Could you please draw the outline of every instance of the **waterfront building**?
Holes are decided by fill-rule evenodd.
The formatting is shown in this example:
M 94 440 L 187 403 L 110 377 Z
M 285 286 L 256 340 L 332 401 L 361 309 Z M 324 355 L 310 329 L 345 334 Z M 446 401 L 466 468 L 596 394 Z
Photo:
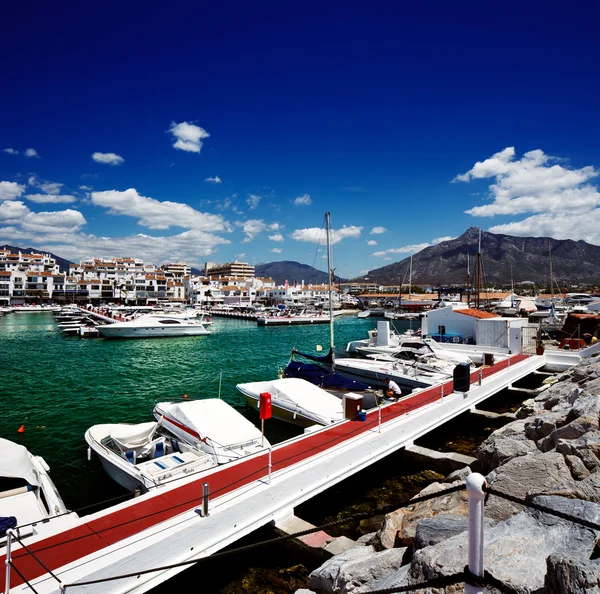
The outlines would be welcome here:
M 241 277 L 247 279 L 253 278 L 255 275 L 255 266 L 242 262 L 238 262 L 237 260 L 232 263 L 218 264 L 208 267 L 209 263 L 206 263 L 206 275 L 210 277 Z

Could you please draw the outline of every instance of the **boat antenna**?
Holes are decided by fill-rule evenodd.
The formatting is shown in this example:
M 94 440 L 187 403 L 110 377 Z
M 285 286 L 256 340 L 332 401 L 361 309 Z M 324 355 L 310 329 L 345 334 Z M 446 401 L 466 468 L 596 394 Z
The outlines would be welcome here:
M 549 262 L 550 284 L 551 303 L 554 304 L 553 293 L 553 278 L 552 263 L 551 246 L 551 242 L 549 238 L 548 240 Z
M 325 216 L 327 249 L 328 284 L 329 286 L 329 309 L 330 331 L 330 347 L 333 358 L 334 344 L 334 332 L 333 311 L 332 296 L 333 298 L 332 287 L 333 277 L 331 265 L 331 253 L 330 230 L 330 213 L 326 211 Z
M 219 383 L 218 398 L 221 399 L 221 395 L 222 377 L 222 369 L 220 372 L 219 379 Z

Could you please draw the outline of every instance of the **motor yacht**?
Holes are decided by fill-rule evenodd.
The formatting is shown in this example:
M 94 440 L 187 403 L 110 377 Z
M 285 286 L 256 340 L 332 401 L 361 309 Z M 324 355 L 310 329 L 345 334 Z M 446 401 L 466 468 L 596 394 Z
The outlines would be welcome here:
M 146 314 L 129 321 L 112 323 L 98 326 L 98 330 L 102 336 L 109 338 L 137 338 L 160 337 L 190 336 L 210 334 L 211 321 L 203 316 L 186 318 L 175 315 Z
M 308 381 L 298 378 L 285 378 L 272 380 L 237 384 L 237 388 L 251 406 L 258 407 L 261 393 L 268 392 L 271 396 L 273 416 L 281 420 L 305 427 L 317 424 L 322 425 L 329 425 L 343 419 L 343 407 L 341 399 Z

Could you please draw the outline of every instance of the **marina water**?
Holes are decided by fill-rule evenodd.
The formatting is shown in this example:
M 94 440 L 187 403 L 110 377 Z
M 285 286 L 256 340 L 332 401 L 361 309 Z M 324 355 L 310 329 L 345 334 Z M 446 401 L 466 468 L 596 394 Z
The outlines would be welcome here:
M 0 417 L 0 436 L 21 443 L 33 453 L 44 457 L 51 469 L 51 476 L 68 508 L 75 510 L 127 493 L 106 475 L 96 459 L 88 460 L 84 433 L 93 424 L 119 422 L 137 423 L 153 420 L 152 409 L 155 402 L 179 399 L 186 393 L 190 399 L 221 397 L 258 425 L 258 413 L 248 407 L 235 387 L 237 383 L 273 379 L 288 362 L 292 348 L 318 355 L 315 345 L 322 345 L 324 354 L 329 346 L 329 326 L 257 327 L 255 322 L 214 317 L 213 334 L 205 336 L 130 340 L 86 339 L 62 335 L 50 313 L 23 314 L 13 313 L 0 318 L 0 362 L 3 373 L 0 388 L 3 413 Z M 335 318 L 336 353 L 342 354 L 348 341 L 367 337 L 367 332 L 377 324 L 375 319 L 359 319 L 352 315 Z M 266 422 L 266 435 L 273 444 L 298 433 L 298 429 L 275 420 Z M 395 322 L 396 328 L 401 332 L 408 328 L 408 322 Z M 93 506 L 81 514 L 96 510 Z M 17 432 L 23 424 L 24 433 Z

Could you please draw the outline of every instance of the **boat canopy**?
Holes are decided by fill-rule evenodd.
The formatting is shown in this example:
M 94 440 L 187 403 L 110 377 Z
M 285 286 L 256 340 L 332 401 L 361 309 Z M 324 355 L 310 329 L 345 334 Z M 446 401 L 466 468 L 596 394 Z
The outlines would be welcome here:
M 260 393 L 267 392 L 271 394 L 273 403 L 288 404 L 287 408 L 294 410 L 297 406 L 305 411 L 323 419 L 325 424 L 343 419 L 342 403 L 339 398 L 303 379 L 297 378 L 285 378 L 275 380 L 238 384 L 237 387 L 241 392 L 259 400 Z
M 261 431 L 240 413 L 224 401 L 216 398 L 209 399 L 180 402 L 168 402 L 156 403 L 154 413 L 157 420 L 163 416 L 185 426 L 198 434 L 198 442 L 209 438 L 215 445 L 228 446 L 248 442 L 261 438 Z
M 31 486 L 39 486 L 39 477 L 33 466 L 30 454 L 25 447 L 8 440 L 0 438 L 0 476 L 11 478 L 20 478 L 26 480 Z

